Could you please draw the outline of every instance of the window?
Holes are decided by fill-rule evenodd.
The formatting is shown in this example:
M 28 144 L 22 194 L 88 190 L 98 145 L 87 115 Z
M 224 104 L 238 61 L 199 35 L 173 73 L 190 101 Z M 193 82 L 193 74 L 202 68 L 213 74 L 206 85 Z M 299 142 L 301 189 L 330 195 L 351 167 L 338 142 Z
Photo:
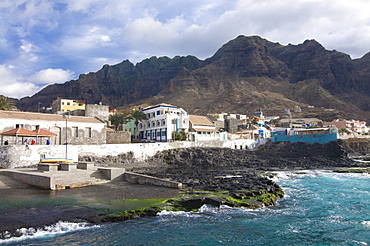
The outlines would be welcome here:
M 74 137 L 78 137 L 78 127 L 72 127 L 72 133 Z
M 160 125 L 160 121 L 157 121 L 157 127 L 161 126 Z
M 70 105 L 70 102 L 67 102 L 67 105 Z
M 16 128 L 23 128 L 24 127 L 23 124 L 16 124 Z
M 162 120 L 162 126 L 165 126 L 166 125 L 166 121 L 164 120 Z
M 91 138 L 92 136 L 92 132 L 91 127 L 86 127 L 86 137 Z
M 35 128 L 36 130 L 40 129 L 40 125 L 36 125 Z
M 158 109 L 157 114 L 158 115 L 162 114 L 161 113 Z

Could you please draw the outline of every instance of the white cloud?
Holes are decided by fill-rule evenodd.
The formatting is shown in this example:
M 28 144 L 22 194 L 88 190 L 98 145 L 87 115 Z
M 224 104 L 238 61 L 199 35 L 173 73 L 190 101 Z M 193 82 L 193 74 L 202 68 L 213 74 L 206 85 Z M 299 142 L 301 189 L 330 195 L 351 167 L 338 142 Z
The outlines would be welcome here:
M 10 97 L 19 98 L 32 95 L 38 91 L 41 87 L 41 86 L 52 83 L 62 83 L 73 79 L 74 73 L 68 70 L 58 69 L 46 69 L 36 72 L 34 75 L 26 77 L 16 74 L 13 66 L 8 66 L 4 65 L 0 65 L 0 78 L 1 76 L 0 85 L 0 95 L 4 95 Z
M 334 49 L 350 54 L 354 58 L 360 57 L 369 51 L 370 35 L 370 16 L 368 12 L 370 1 L 364 0 L 240 0 L 233 1 L 221 0 L 171 0 L 111 0 L 107 1 L 95 0 L 2 0 L 0 6 L 0 64 L 7 64 L 1 68 L 10 73 L 9 77 L 18 83 L 35 83 L 35 89 L 39 83 L 51 83 L 68 81 L 75 74 L 95 71 L 108 62 L 115 63 L 127 59 L 135 63 L 152 56 L 194 55 L 201 59 L 211 56 L 225 43 L 239 35 L 258 35 L 273 42 L 298 44 L 307 39 L 315 39 L 328 49 Z M 60 69 L 46 69 L 51 67 Z
M 16 98 L 20 98 L 22 97 L 31 95 L 35 93 L 39 88 L 38 86 L 32 83 L 26 81 L 23 77 L 15 75 L 12 70 L 8 67 L 4 65 L 0 65 L 0 78 L 1 76 L 0 85 L 1 89 L 0 90 L 0 94 L 3 95 L 10 97 Z
M 58 69 L 53 69 L 49 68 L 36 72 L 32 77 L 31 75 L 31 80 L 36 83 L 39 84 L 62 83 L 70 80 L 73 78 L 74 74 L 72 71 L 68 70 Z

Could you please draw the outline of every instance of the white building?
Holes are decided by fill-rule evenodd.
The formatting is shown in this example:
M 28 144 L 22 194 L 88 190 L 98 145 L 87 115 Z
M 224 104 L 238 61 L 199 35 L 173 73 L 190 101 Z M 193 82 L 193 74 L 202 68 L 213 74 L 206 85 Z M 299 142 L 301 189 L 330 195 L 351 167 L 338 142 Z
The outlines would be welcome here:
M 353 133 L 362 134 L 368 134 L 369 132 L 369 127 L 368 129 L 366 121 L 353 120 L 353 119 L 351 120 L 347 120 L 346 123 L 346 128 L 353 132 Z
M 162 103 L 157 105 L 146 107 L 141 110 L 147 115 L 148 120 L 144 120 L 138 124 L 138 128 L 141 138 L 146 140 L 161 141 L 168 141 L 173 139 L 173 132 L 180 132 L 182 131 L 187 132 L 189 128 L 189 116 L 187 112 L 183 109 L 172 105 Z
M 206 116 L 190 115 L 189 117 L 190 123 L 190 127 L 189 131 L 190 135 L 189 139 L 192 141 L 197 141 L 216 140 L 227 140 L 227 133 L 225 132 L 220 133 L 216 128 L 216 127 L 212 121 L 207 117 Z
M 106 144 L 106 130 L 105 123 L 93 117 L 72 116 L 66 118 L 61 115 L 51 114 L 37 113 L 10 111 L 0 111 L 0 134 L 17 128 L 23 128 L 32 131 L 39 129 L 44 130 L 56 134 L 55 137 L 50 137 L 51 144 L 60 145 L 67 143 L 70 144 Z M 3 141 L 8 140 L 9 144 L 15 145 L 18 144 L 22 144 L 21 140 L 15 138 L 10 136 L 4 136 Z M 45 144 L 46 138 L 41 140 L 43 141 L 35 144 Z M 34 136 L 30 136 L 27 141 L 30 141 L 35 138 Z

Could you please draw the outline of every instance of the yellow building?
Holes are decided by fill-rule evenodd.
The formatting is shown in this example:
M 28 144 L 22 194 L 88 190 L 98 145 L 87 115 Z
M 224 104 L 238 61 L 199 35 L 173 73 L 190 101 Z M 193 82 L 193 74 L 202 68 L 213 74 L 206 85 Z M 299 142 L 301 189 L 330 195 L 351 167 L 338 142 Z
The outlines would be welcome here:
M 84 100 L 80 100 L 64 99 L 58 98 L 52 102 L 52 111 L 53 113 L 62 112 L 66 112 L 78 110 L 85 110 L 85 104 Z

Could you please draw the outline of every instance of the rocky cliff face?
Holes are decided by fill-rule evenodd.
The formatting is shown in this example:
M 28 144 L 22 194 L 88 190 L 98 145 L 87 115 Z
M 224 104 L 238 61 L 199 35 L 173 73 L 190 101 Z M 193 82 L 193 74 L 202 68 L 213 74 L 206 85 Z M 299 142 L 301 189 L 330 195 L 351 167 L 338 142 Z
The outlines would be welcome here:
M 17 105 L 21 110 L 36 111 L 38 102 L 44 105 L 50 105 L 51 101 L 59 97 L 78 99 L 82 99 L 89 103 L 97 103 L 101 102 L 109 105 L 113 108 L 145 104 L 153 104 L 165 102 L 185 108 L 190 113 L 228 112 L 253 113 L 257 107 L 270 111 L 281 112 L 286 108 L 292 108 L 297 105 L 303 107 L 310 105 L 318 107 L 335 108 L 363 119 L 370 119 L 370 98 L 369 94 L 370 70 L 370 54 L 365 55 L 362 59 L 353 60 L 346 54 L 336 51 L 328 51 L 315 40 L 308 40 L 301 44 L 284 46 L 255 36 L 251 37 L 240 36 L 224 45 L 211 57 L 202 61 L 193 56 L 168 58 L 169 57 L 152 57 L 134 65 L 129 60 L 113 66 L 105 65 L 98 72 L 81 75 L 79 79 L 62 84 L 50 85 L 32 97 L 24 98 L 19 101 Z

